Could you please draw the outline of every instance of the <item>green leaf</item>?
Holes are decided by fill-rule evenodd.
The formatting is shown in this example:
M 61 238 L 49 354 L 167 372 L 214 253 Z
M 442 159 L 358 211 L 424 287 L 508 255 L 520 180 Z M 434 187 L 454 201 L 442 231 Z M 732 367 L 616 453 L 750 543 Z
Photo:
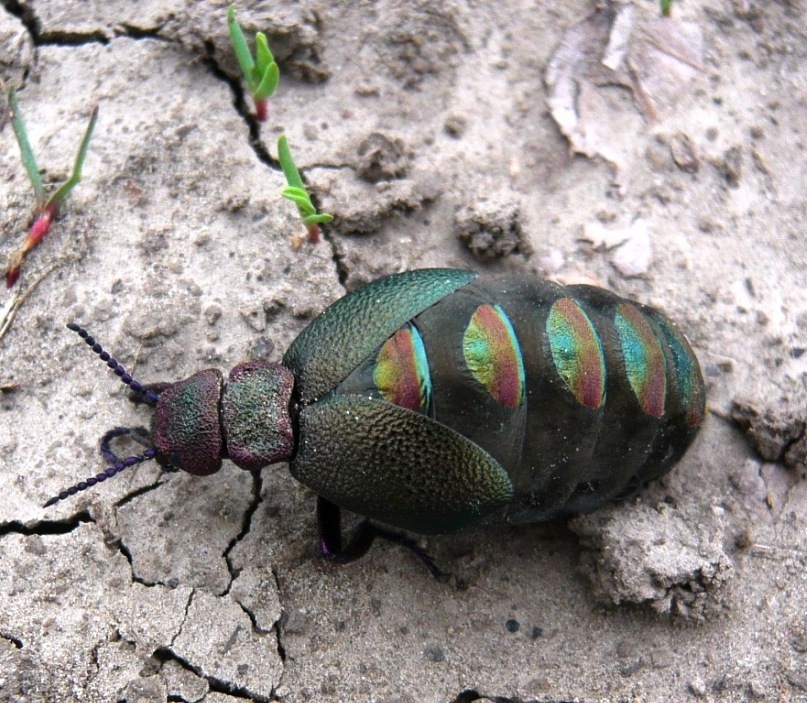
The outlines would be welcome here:
M 253 99 L 258 100 L 265 99 L 274 93 L 279 81 L 279 66 L 275 63 L 271 63 L 264 74 L 260 83 L 253 93 Z
M 291 189 L 285 189 L 281 192 L 281 196 L 286 198 L 295 203 L 304 215 L 312 214 L 316 212 L 316 210 L 313 205 L 308 194 L 300 195 L 289 190 Z
M 319 214 L 312 202 L 290 153 L 285 135 L 281 135 L 278 141 L 278 155 L 288 186 L 282 189 L 281 195 L 295 203 L 297 206 L 304 225 L 311 226 L 332 221 L 333 216 L 325 213 Z
M 314 224 L 325 224 L 329 223 L 334 219 L 332 214 L 324 213 L 318 213 L 303 218 L 303 223 L 307 226 Z
M 269 47 L 266 35 L 262 32 L 258 32 L 256 35 L 256 61 L 258 70 L 262 75 L 268 66 L 275 63 L 274 57 Z
M 82 177 L 83 166 L 94 130 L 97 121 L 99 109 L 96 104 L 92 111 L 90 120 L 79 147 L 70 179 L 60 186 L 56 192 L 50 197 L 47 203 L 49 205 L 53 204 L 58 206 L 64 201 L 72 189 L 81 181 Z
M 231 41 L 246 82 L 251 93 L 256 82 L 254 74 L 255 65 L 244 34 L 235 17 L 235 6 L 231 5 L 228 9 L 228 22 Z
M 287 186 L 281 192 L 284 197 L 295 198 L 304 198 L 302 199 L 310 200 L 309 196 L 306 190 L 297 187 Z
M 20 149 L 22 161 L 33 187 L 36 201 L 39 205 L 44 204 L 44 187 L 35 158 L 28 139 L 27 134 L 17 100 L 15 88 L 12 88 L 9 93 L 9 100 L 12 116 L 11 120 L 13 129 Z
M 298 170 L 291 156 L 285 135 L 281 135 L 278 140 L 278 155 L 281 166 L 289 186 L 295 187 L 305 191 L 305 187 Z

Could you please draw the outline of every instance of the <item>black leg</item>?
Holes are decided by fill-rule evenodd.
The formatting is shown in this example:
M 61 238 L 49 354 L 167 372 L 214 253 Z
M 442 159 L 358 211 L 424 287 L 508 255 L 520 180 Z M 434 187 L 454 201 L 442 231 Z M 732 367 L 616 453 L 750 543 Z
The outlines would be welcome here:
M 418 545 L 416 541 L 403 534 L 387 530 L 372 524 L 368 523 L 375 534 L 375 536 L 400 545 L 410 550 L 422 561 L 433 577 L 439 581 L 443 582 L 448 580 L 449 575 L 441 570 L 434 562 L 428 553 Z
M 360 523 L 346 547 L 342 548 L 341 523 L 341 508 L 319 496 L 317 504 L 317 513 L 321 551 L 328 560 L 338 564 L 344 564 L 361 558 L 369 549 L 376 537 L 401 545 L 413 552 L 425 565 L 433 577 L 441 581 L 447 580 L 448 575 L 439 568 L 425 551 L 414 540 L 403 534 L 387 530 L 377 526 L 366 519 Z
M 344 564 L 359 559 L 368 551 L 376 535 L 367 519 L 361 522 L 347 546 L 343 548 L 341 534 L 341 508 L 319 496 L 317 504 L 317 516 L 320 535 L 320 545 L 322 553 L 328 560 L 338 564 Z

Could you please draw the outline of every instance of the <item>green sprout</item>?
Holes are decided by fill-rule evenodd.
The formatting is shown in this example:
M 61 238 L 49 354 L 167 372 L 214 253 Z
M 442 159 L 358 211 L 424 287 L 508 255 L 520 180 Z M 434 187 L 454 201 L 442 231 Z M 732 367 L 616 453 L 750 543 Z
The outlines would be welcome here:
M 12 126 L 19 146 L 23 163 L 34 190 L 36 219 L 30 229 L 26 240 L 22 247 L 12 255 L 6 271 L 7 288 L 11 288 L 18 280 L 24 258 L 48 233 L 52 223 L 58 215 L 58 209 L 72 190 L 82 180 L 82 170 L 98 115 L 98 105 L 93 108 L 88 126 L 81 141 L 70 178 L 65 182 L 47 199 L 45 189 L 27 134 L 17 100 L 16 91 L 12 88 L 9 93 Z
M 325 213 L 318 213 L 316 208 L 313 204 L 291 155 L 285 135 L 281 135 L 278 140 L 278 154 L 280 163 L 288 184 L 281 192 L 281 196 L 285 197 L 296 204 L 302 221 L 308 231 L 308 240 L 314 244 L 319 243 L 320 233 L 320 224 L 330 223 L 333 219 L 333 215 Z
M 671 17 L 672 0 L 660 0 L 661 4 L 661 10 L 664 17 Z
M 228 9 L 227 17 L 231 41 L 249 91 L 255 103 L 257 119 L 262 122 L 266 120 L 268 115 L 267 98 L 275 92 L 279 82 L 279 68 L 270 50 L 264 33 L 258 32 L 255 37 L 256 55 L 254 59 L 250 51 L 244 34 L 235 17 L 235 6 L 231 5 Z

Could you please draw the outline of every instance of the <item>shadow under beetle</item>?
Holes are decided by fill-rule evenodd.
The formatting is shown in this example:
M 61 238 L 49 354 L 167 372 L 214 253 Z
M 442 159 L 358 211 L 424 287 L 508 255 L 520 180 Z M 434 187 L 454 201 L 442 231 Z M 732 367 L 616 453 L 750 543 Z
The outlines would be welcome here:
M 703 379 L 693 350 L 674 324 L 659 311 L 622 298 L 606 290 L 584 285 L 565 286 L 523 275 L 484 277 L 466 270 L 425 269 L 382 278 L 336 301 L 302 331 L 278 365 L 257 360 L 236 365 L 225 381 L 219 369 L 205 369 L 177 383 L 143 386 L 131 378 L 81 327 L 70 325 L 143 401 L 156 407 L 150 434 L 120 427 L 105 434 L 100 447 L 113 467 L 52 497 L 47 506 L 107 479 L 127 467 L 154 458 L 167 470 L 183 470 L 202 477 L 216 472 L 225 457 L 246 470 L 288 460 L 292 475 L 319 495 L 317 512 L 323 553 L 337 562 L 361 557 L 377 535 L 413 544 L 365 520 L 344 548 L 339 523 L 341 508 L 417 534 L 442 533 L 475 524 L 536 522 L 564 514 L 590 511 L 609 501 L 625 498 L 670 470 L 696 436 L 706 410 Z M 110 441 L 127 433 L 147 448 L 142 455 L 121 459 L 110 449 Z

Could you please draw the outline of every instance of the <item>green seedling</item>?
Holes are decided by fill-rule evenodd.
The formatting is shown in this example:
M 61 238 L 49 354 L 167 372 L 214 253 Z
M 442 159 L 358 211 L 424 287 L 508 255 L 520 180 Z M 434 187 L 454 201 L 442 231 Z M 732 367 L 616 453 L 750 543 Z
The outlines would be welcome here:
M 231 41 L 249 91 L 254 101 L 256 110 L 256 118 L 262 122 L 266 120 L 268 115 L 268 105 L 267 98 L 274 93 L 279 82 L 279 68 L 269 48 L 265 33 L 257 32 L 255 39 L 256 51 L 255 59 L 251 53 L 244 34 L 235 17 L 235 5 L 230 5 L 227 17 Z
M 314 244 L 318 243 L 320 238 L 320 224 L 328 223 L 333 220 L 333 215 L 325 213 L 319 213 L 313 204 L 291 155 L 285 135 L 281 135 L 278 140 L 278 154 L 280 163 L 288 185 L 281 191 L 281 195 L 296 204 L 302 221 L 308 231 L 308 241 Z
M 672 0 L 660 0 L 661 4 L 661 11 L 663 16 L 667 17 L 671 17 Z
M 98 106 L 93 108 L 88 126 L 82 139 L 74 164 L 71 176 L 48 198 L 45 193 L 45 189 L 27 134 L 17 100 L 16 91 L 12 88 L 9 94 L 12 126 L 19 146 L 23 163 L 34 190 L 35 198 L 35 220 L 22 247 L 12 254 L 6 272 L 7 287 L 11 288 L 18 280 L 25 256 L 47 235 L 60 207 L 74 187 L 81 181 L 83 166 L 98 115 Z

